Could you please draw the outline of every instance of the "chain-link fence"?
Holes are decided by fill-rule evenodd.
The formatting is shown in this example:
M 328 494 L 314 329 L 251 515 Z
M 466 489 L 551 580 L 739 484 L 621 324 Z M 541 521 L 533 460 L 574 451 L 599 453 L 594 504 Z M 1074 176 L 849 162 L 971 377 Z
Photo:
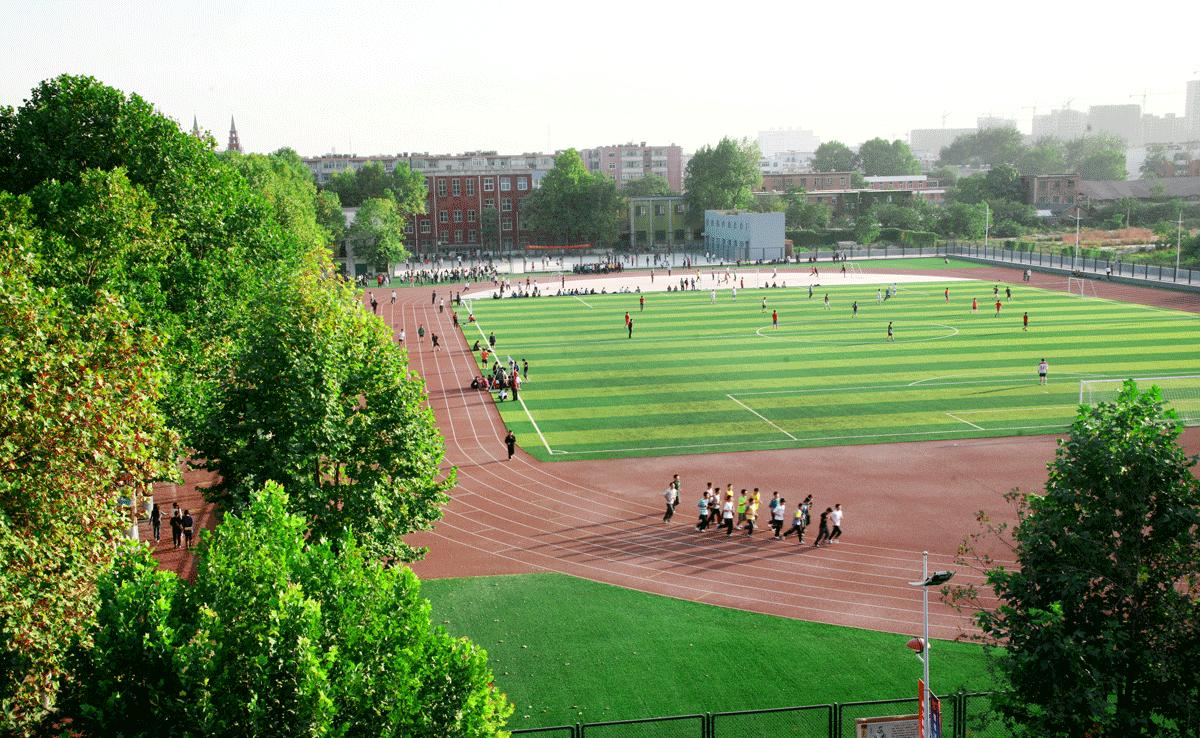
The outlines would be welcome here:
M 710 716 L 710 736 L 720 736 L 724 738 L 760 738 L 764 736 L 783 738 L 826 738 L 832 734 L 831 729 L 834 713 L 834 705 L 816 705 L 811 706 L 715 713 Z
M 579 726 L 578 738 L 707 738 L 708 715 L 697 714 L 660 718 L 590 723 Z

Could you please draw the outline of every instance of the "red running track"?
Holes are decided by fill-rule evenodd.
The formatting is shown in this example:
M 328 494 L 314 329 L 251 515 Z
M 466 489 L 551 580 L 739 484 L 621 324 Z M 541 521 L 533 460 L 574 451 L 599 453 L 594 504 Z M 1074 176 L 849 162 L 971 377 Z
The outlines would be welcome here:
M 958 568 L 957 583 L 982 582 L 981 575 L 952 563 L 963 536 L 978 530 L 974 515 L 982 509 L 1001 519 L 1012 516 L 1001 495 L 1014 487 L 1041 489 L 1056 445 L 1054 436 L 984 439 L 730 453 L 680 457 L 542 463 L 520 452 L 509 462 L 502 442 L 506 430 L 489 393 L 469 389 L 476 367 L 464 337 L 430 301 L 431 289 L 405 289 L 395 306 L 382 299 L 378 310 L 395 334 L 406 327 L 411 367 L 425 378 L 432 406 L 447 442 L 447 464 L 458 467 L 458 484 L 435 530 L 410 536 L 411 544 L 429 546 L 428 556 L 413 567 L 422 578 L 552 571 L 667 596 L 800 619 L 911 635 L 920 632 L 920 591 L 906 583 L 919 577 L 921 550 L 929 550 L 931 569 Z M 846 512 L 841 543 L 820 548 L 770 540 L 765 528 L 751 537 L 694 530 L 697 497 L 707 482 L 781 492 L 792 508 L 806 494 L 813 494 L 816 510 L 840 502 Z M 1200 312 L 1195 295 L 1115 285 L 1097 285 L 1120 299 Z M 950 639 L 971 630 L 969 619 L 939 602 L 931 602 L 931 634 Z M 682 499 L 674 520 L 663 525 L 663 490 L 675 472 L 683 481 Z M 936 271 L 940 274 L 1020 283 L 1019 269 Z M 173 553 L 168 542 L 161 554 L 164 566 L 190 574 L 190 556 Z M 433 351 L 429 339 L 415 341 L 421 323 L 442 338 L 443 350 Z M 1063 289 L 1066 279 L 1037 274 L 1033 286 Z M 1183 442 L 1191 454 L 1200 449 L 1200 429 L 1188 429 Z M 195 501 L 191 485 L 179 495 Z M 536 376 L 523 390 L 536 393 Z M 997 559 L 1012 558 L 1002 550 L 992 550 Z

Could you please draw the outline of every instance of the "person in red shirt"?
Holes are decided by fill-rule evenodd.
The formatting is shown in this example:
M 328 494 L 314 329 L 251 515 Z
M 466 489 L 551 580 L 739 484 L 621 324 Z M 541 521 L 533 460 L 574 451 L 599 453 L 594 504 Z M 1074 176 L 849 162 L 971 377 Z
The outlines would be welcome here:
M 994 317 L 998 317 L 1000 313 L 1002 304 L 1000 300 L 997 300 L 995 304 L 995 313 Z
M 630 315 L 627 311 L 624 317 L 626 326 L 628 326 L 631 320 Z
M 977 298 L 973 298 L 972 301 L 971 309 L 973 313 L 977 312 L 978 309 Z
M 1028 312 L 1023 313 L 1023 331 L 1027 331 L 1028 327 L 1029 319 Z
M 645 301 L 645 297 L 641 296 L 639 299 L 639 304 L 640 310 L 644 310 Z
M 778 329 L 778 315 L 777 310 L 772 310 L 772 320 L 773 328 Z

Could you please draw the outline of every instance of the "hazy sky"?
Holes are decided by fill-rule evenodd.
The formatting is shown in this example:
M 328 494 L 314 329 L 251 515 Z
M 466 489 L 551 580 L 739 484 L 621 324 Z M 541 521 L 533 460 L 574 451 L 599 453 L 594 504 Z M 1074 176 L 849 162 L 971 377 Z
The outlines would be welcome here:
M 57 2 L 0 0 L 0 104 L 18 106 L 39 81 L 63 73 L 90 74 L 122 90 L 139 93 L 190 129 L 193 114 L 224 146 L 230 115 L 235 115 L 244 148 L 263 152 L 290 145 L 302 154 L 420 152 L 451 153 L 484 148 L 510 153 L 639 141 L 695 148 L 726 135 L 754 137 L 759 130 L 780 127 L 809 128 L 822 138 L 856 142 L 875 136 L 906 138 L 911 127 L 950 127 L 972 127 L 980 114 L 1012 117 L 1028 132 L 1032 106 L 1045 113 L 1072 98 L 1075 110 L 1094 104 L 1140 103 L 1145 90 L 1147 112 L 1183 114 L 1185 81 L 1200 78 L 1200 48 L 1188 40 L 1200 26 L 1200 3 L 1192 1 L 1121 3 L 955 2 L 675 2 L 496 0 L 357 2 Z

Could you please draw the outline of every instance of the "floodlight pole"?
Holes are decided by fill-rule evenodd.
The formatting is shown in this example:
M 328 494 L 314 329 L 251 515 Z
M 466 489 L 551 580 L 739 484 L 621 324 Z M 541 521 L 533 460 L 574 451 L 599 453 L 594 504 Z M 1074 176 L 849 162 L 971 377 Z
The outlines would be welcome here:
M 1174 281 L 1178 282 L 1178 275 L 1180 264 L 1181 234 L 1182 224 L 1182 211 L 1180 210 L 1177 223 L 1177 250 L 1175 268 L 1175 272 L 1173 277 Z
M 1072 266 L 1072 272 L 1077 269 L 1076 260 L 1077 262 L 1080 243 L 1080 229 L 1081 211 L 1077 203 L 1076 210 L 1076 227 L 1074 251 Z
M 928 601 L 929 582 L 928 561 L 928 551 L 923 551 L 922 574 L 923 616 L 923 676 L 924 680 L 923 709 L 924 722 L 923 729 L 924 736 L 931 737 L 931 710 L 930 659 L 929 622 Z
M 986 200 L 984 200 L 985 208 L 985 259 L 986 257 L 986 250 L 988 246 L 988 241 L 990 221 L 990 208 Z

